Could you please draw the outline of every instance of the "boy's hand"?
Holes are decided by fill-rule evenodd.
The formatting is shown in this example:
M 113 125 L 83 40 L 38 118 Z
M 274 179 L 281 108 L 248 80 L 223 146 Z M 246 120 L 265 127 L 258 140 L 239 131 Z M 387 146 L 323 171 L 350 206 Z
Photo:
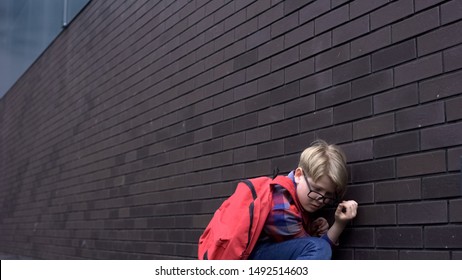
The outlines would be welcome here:
M 356 201 L 352 200 L 348 200 L 350 201 L 344 201 L 339 204 L 335 212 L 335 221 L 344 224 L 356 217 L 357 213 L 357 209 L 358 205 Z
M 326 219 L 322 217 L 319 217 L 312 222 L 311 226 L 311 230 L 312 236 L 316 236 L 318 237 L 323 235 L 328 232 L 329 226 L 329 225 Z

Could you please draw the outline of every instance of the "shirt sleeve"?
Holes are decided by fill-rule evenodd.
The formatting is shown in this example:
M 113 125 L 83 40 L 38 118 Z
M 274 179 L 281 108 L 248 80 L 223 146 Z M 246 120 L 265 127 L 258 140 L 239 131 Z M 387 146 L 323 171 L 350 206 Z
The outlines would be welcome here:
M 309 236 L 303 226 L 302 218 L 295 209 L 295 204 L 289 192 L 282 187 L 277 187 L 277 185 L 273 191 L 273 205 L 264 230 L 265 234 L 273 241 L 279 242 L 295 238 L 304 237 Z

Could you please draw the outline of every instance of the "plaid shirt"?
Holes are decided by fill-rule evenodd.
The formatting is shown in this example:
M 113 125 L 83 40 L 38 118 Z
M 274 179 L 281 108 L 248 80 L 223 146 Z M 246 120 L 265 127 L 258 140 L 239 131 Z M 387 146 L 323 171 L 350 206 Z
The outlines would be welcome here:
M 284 188 L 282 186 L 276 185 L 273 190 L 273 197 L 272 208 L 268 216 L 262 233 L 260 237 L 260 241 L 265 241 L 280 242 L 295 238 L 306 237 L 310 236 L 304 226 L 304 218 L 307 220 L 307 217 L 303 217 L 290 193 Z
M 264 227 L 259 239 L 259 242 L 280 242 L 296 238 L 308 237 L 311 235 L 308 232 L 310 220 L 308 213 L 302 210 L 299 202 L 294 200 L 289 191 L 282 187 L 283 186 L 275 185 L 273 191 L 273 195 L 272 208 L 268 216 Z M 332 246 L 336 246 L 329 239 L 325 233 L 321 238 L 325 239 Z M 294 181 L 294 187 L 296 185 L 294 178 L 294 172 L 292 172 L 287 176 Z

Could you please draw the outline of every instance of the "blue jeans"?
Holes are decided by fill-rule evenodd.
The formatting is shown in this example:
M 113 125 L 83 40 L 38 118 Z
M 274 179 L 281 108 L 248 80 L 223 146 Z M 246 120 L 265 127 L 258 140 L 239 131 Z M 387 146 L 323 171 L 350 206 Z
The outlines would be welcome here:
M 331 259 L 332 252 L 330 244 L 325 239 L 314 237 L 307 237 L 303 238 L 297 238 L 282 242 L 272 243 L 274 242 L 268 242 L 257 244 L 248 259 L 261 260 L 326 260 Z

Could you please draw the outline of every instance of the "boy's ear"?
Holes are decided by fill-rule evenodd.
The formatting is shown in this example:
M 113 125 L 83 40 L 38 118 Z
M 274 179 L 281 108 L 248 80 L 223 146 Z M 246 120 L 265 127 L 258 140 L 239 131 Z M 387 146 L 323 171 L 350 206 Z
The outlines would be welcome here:
M 295 182 L 298 184 L 300 181 L 302 174 L 303 176 L 302 171 L 302 170 L 299 166 L 295 171 L 294 178 L 295 178 Z

